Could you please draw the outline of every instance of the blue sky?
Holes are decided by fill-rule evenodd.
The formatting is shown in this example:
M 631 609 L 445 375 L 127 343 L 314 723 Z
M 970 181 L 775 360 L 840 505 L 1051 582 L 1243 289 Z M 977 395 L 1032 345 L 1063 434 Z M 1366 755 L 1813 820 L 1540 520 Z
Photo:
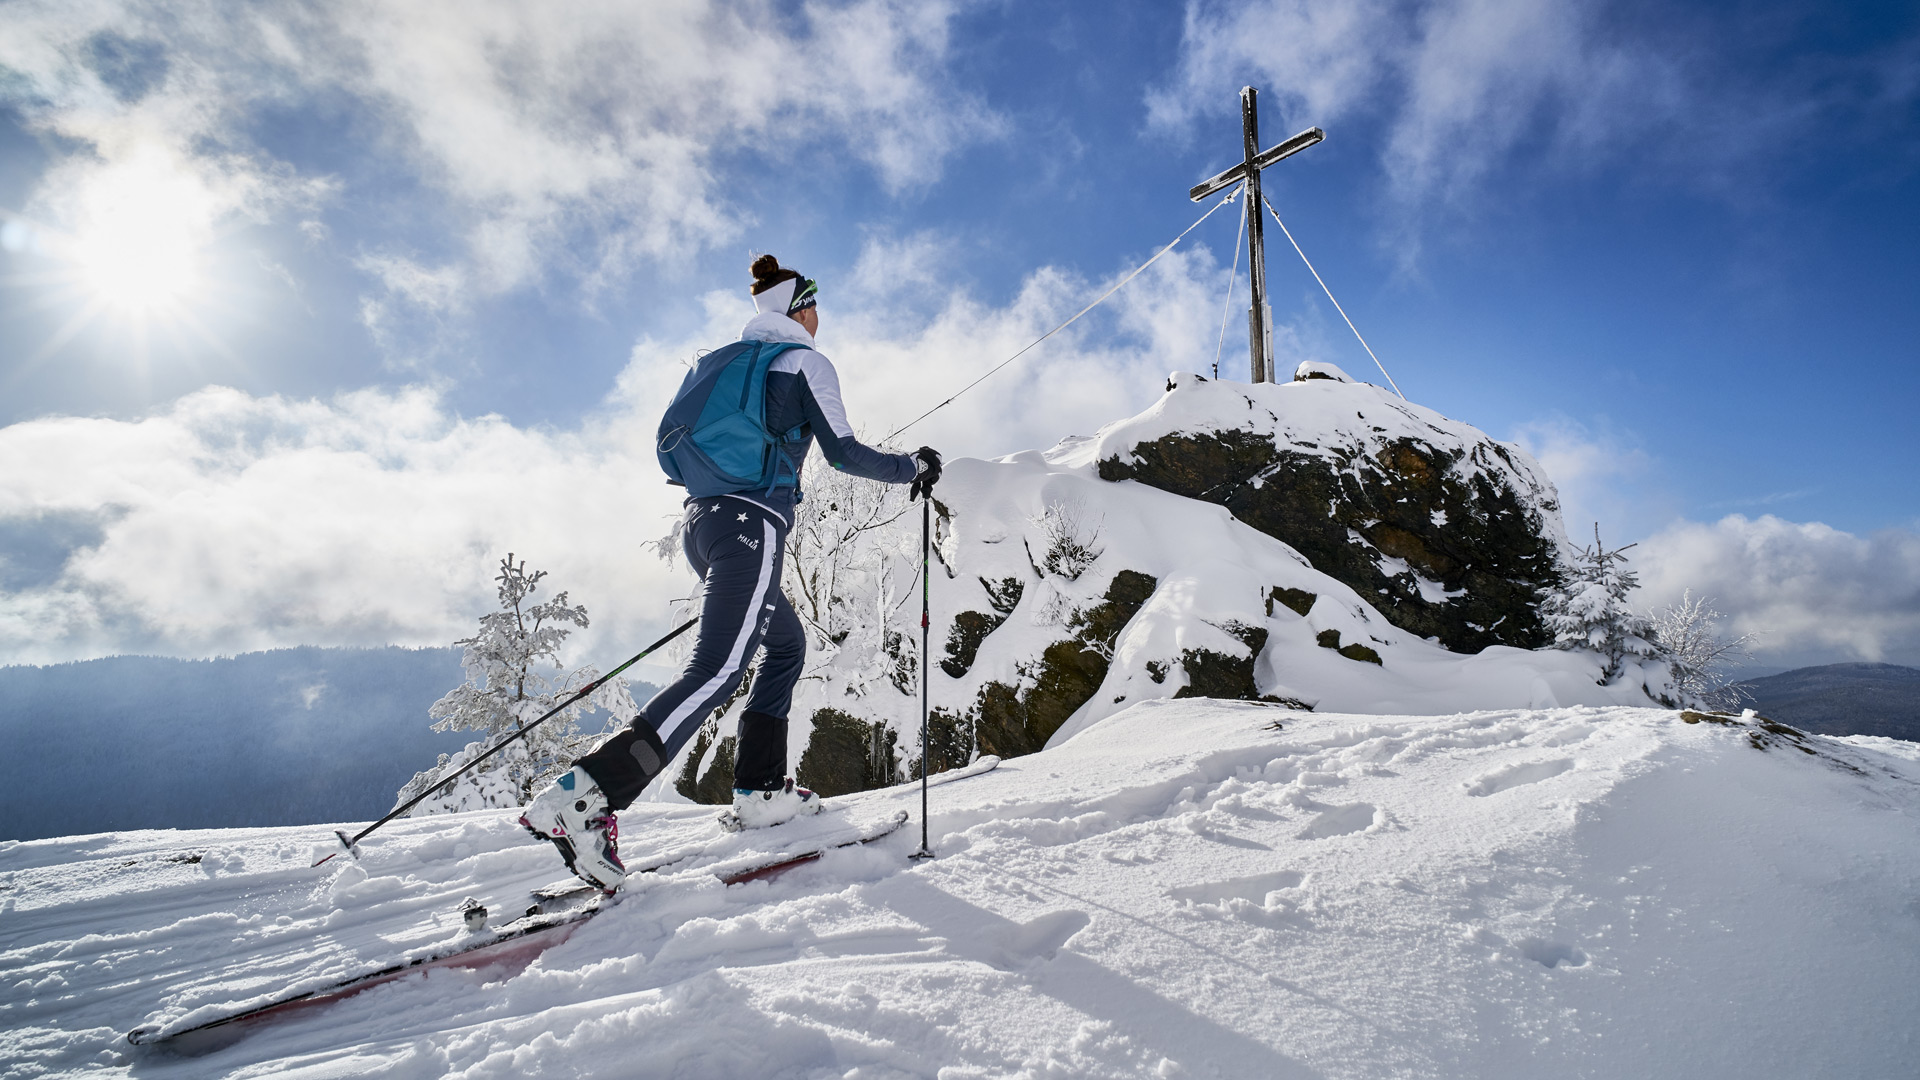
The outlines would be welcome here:
M 1319 124 L 1328 140 L 1268 172 L 1268 194 L 1409 398 L 1533 448 L 1563 490 L 1575 536 L 1599 519 L 1610 543 L 1640 540 L 1650 604 L 1694 587 L 1763 639 L 1766 666 L 1852 658 L 1920 663 L 1920 508 L 1914 475 L 1920 205 L 1920 12 L 1900 4 L 1294 3 L 619 4 L 556 17 L 538 5 L 40 4 L 14 1 L 0 37 L 0 266 L 0 659 L 45 660 L 135 650 L 191 655 L 292 643 L 442 642 L 473 617 L 496 549 L 511 545 L 554 567 L 619 638 L 658 625 L 678 579 L 631 552 L 669 513 L 637 448 L 674 361 L 728 339 L 741 317 L 748 254 L 768 249 L 822 282 L 823 349 L 847 370 L 856 422 L 886 432 L 1070 313 L 1195 219 L 1185 188 L 1238 158 L 1237 88 L 1260 86 L 1265 142 Z M 1236 222 L 1224 211 L 1098 312 L 915 433 L 950 454 L 998 455 L 1095 427 L 1152 402 L 1164 371 L 1212 364 Z M 1283 355 L 1378 375 L 1278 232 L 1269 228 L 1269 281 Z M 1244 333 L 1229 327 L 1221 374 L 1245 378 Z

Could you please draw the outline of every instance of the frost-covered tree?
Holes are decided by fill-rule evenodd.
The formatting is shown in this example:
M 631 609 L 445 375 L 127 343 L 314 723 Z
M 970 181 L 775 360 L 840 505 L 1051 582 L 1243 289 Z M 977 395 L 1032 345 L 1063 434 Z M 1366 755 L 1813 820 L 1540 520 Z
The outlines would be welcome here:
M 435 768 L 418 774 L 398 794 L 396 806 L 414 797 L 509 734 L 535 720 L 600 676 L 597 669 L 588 665 L 568 672 L 558 654 L 572 627 L 589 626 L 585 605 L 570 605 L 565 590 L 541 604 L 530 601 L 547 572 L 530 571 L 509 552 L 497 575 L 499 609 L 482 616 L 477 634 L 454 642 L 463 648 L 464 683 L 441 698 L 429 710 L 436 731 L 471 730 L 483 735 L 456 755 L 442 755 Z M 520 806 L 596 739 L 582 730 L 579 720 L 597 708 L 609 712 L 609 726 L 636 713 L 625 678 L 617 678 L 549 720 L 526 737 L 421 803 L 412 814 Z
M 1630 662 L 1660 657 L 1648 620 L 1634 613 L 1625 598 L 1637 584 L 1637 575 L 1626 569 L 1625 552 L 1635 545 L 1612 550 L 1605 549 L 1596 522 L 1594 547 L 1581 549 L 1566 571 L 1563 584 L 1547 593 L 1540 606 L 1543 624 L 1554 637 L 1554 649 L 1587 649 L 1600 655 L 1605 662 L 1602 685 L 1618 680 Z
M 1723 615 L 1712 606 L 1711 598 L 1694 598 L 1688 589 L 1680 601 L 1654 616 L 1650 623 L 1655 642 L 1669 660 L 1675 687 L 1686 703 L 1731 710 L 1752 696 L 1730 677 L 1727 670 L 1751 659 L 1750 647 L 1757 635 L 1750 633 L 1722 639 L 1715 630 Z
M 914 691 L 918 640 L 899 632 L 894 611 L 904 600 L 902 584 L 913 576 L 918 530 L 898 527 L 913 507 L 903 486 L 879 484 L 848 476 L 830 467 L 816 449 L 806 471 L 808 486 L 787 539 L 784 588 L 808 635 L 808 665 L 804 678 L 832 682 L 838 694 L 863 698 L 876 681 L 885 681 L 904 694 Z

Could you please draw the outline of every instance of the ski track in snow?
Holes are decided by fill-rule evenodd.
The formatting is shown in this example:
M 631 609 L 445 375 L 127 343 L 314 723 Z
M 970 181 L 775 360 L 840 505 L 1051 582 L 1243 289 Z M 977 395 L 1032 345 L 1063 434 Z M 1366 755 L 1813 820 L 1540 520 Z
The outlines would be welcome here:
M 1306 714 L 1188 699 L 1141 704 L 1090 726 L 1063 744 L 933 792 L 935 861 L 912 865 L 913 827 L 868 847 L 838 851 L 775 880 L 727 888 L 701 872 L 637 879 L 624 901 L 524 967 L 419 973 L 325 1006 L 189 1038 L 187 1047 L 131 1048 L 123 1032 L 322 982 L 461 935 L 460 899 L 477 896 L 501 919 L 525 908 L 527 890 L 563 877 L 556 857 L 498 811 L 397 822 L 365 843 L 362 862 L 306 866 L 330 841 L 326 827 L 124 833 L 0 845 L 0 1076 L 285 1077 L 1121 1077 L 1911 1076 L 1920 948 L 1920 764 L 1910 743 L 1813 738 L 1818 754 L 1755 749 L 1740 726 L 1683 723 L 1672 711 L 1592 707 L 1417 717 Z M 687 844 L 713 834 L 711 809 L 642 805 L 621 821 L 629 852 Z M 837 799 L 847 817 L 876 818 L 919 801 L 914 788 Z

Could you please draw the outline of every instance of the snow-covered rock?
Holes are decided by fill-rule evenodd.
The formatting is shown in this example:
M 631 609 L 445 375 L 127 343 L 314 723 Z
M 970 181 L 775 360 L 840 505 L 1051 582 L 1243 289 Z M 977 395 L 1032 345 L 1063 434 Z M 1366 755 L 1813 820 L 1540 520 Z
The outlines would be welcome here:
M 1591 704 L 1653 704 L 1666 673 L 1651 664 L 1610 685 L 1600 685 L 1601 663 L 1589 654 L 1491 646 L 1471 656 L 1453 652 L 1393 625 L 1363 595 L 1314 567 L 1297 551 L 1212 504 L 1141 485 L 1102 480 L 1094 469 L 1114 434 L 990 462 L 957 460 L 940 487 L 942 573 L 933 588 L 934 626 L 952 627 L 943 644 L 936 636 L 934 767 L 957 764 L 973 749 L 1010 758 L 1062 739 L 1143 700 L 1196 696 L 1268 700 L 1322 711 L 1424 713 Z M 917 700 L 903 694 L 899 730 L 912 736 Z M 860 705 L 891 704 L 885 692 L 870 695 Z
M 1561 562 L 1569 554 L 1556 490 L 1524 450 L 1323 365 L 1331 371 L 1289 383 L 1248 385 L 1177 376 L 1159 402 L 1139 415 L 1106 427 L 1078 458 L 1097 460 L 1100 477 L 1135 481 L 1228 508 L 1237 519 L 1290 545 L 1319 569 L 1354 588 L 1394 625 L 1466 653 L 1497 644 L 1531 648 L 1549 643 L 1535 610 L 1543 589 L 1559 583 Z
M 919 831 L 832 855 L 781 878 L 727 888 L 700 872 L 637 879 L 628 899 L 526 964 L 416 974 L 332 1004 L 234 1028 L 180 1050 L 130 1048 L 121 1033 L 276 995 L 462 936 L 461 899 L 514 913 L 531 887 L 562 876 L 556 856 L 496 810 L 396 822 L 364 843 L 363 860 L 307 867 L 327 828 L 130 832 L 0 845 L 0 1070 L 10 1077 L 708 1077 L 827 1078 L 990 1077 L 1646 1078 L 1893 1077 L 1912 1073 L 1920 946 L 1920 747 L 1892 740 L 1791 735 L 1759 721 L 1630 708 L 1511 710 L 1428 717 L 1302 713 L 1244 703 L 1189 700 L 1136 704 L 1048 750 L 932 792 L 934 861 L 909 862 Z M 645 804 L 622 816 L 622 847 L 635 854 L 713 811 Z M 919 806 L 917 788 L 853 795 L 828 811 L 870 817 Z
M 1312 379 L 1320 379 L 1350 383 L 1357 382 L 1338 366 L 1329 362 L 1317 361 L 1303 361 L 1296 367 L 1292 381 L 1304 381 Z

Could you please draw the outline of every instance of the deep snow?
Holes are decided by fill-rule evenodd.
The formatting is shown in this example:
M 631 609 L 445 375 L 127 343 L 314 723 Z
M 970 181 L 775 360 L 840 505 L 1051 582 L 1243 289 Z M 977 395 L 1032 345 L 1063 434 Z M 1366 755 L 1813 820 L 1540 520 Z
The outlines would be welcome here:
M 1911 1075 L 1920 1002 L 1920 747 L 1888 740 L 1809 738 L 1810 754 L 1745 724 L 1686 723 L 1674 711 L 1584 707 L 1418 717 L 1310 714 L 1240 702 L 1147 701 L 1100 720 L 1046 751 L 934 791 L 935 862 L 909 864 L 917 829 L 768 881 L 727 888 L 702 873 L 638 882 L 629 898 L 521 971 L 435 971 L 245 1030 L 194 1057 L 128 1047 L 121 1033 L 459 934 L 462 896 L 505 910 L 558 873 L 557 860 L 497 810 L 397 822 L 369 843 L 362 863 L 307 868 L 324 829 L 131 832 L 0 845 L 0 1075 L 276 1076 L 1237 1077 L 1867 1077 Z M 711 808 L 643 804 L 622 819 L 628 850 L 705 831 Z M 896 788 L 842 799 L 839 813 L 870 817 L 918 804 L 915 790 Z

